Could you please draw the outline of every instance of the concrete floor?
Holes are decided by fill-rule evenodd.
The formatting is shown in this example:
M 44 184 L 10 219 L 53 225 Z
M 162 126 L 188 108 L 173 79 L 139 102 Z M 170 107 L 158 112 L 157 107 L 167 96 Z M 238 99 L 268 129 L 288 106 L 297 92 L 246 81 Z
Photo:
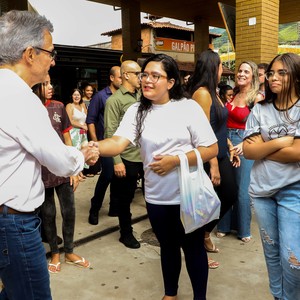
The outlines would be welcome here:
M 83 256 L 91 262 L 91 269 L 84 269 L 65 264 L 63 253 L 61 257 L 62 265 L 60 274 L 51 274 L 51 287 L 54 300 L 114 300 L 118 299 L 125 300 L 142 300 L 146 299 L 159 300 L 163 297 L 163 289 L 160 262 L 159 247 L 155 246 L 155 241 L 149 240 L 150 225 L 146 215 L 144 200 L 141 191 L 137 190 L 132 207 L 133 218 L 137 218 L 137 222 L 133 225 L 135 237 L 142 243 L 141 249 L 129 249 L 119 242 L 118 219 L 107 216 L 108 208 L 108 192 L 100 213 L 99 225 L 95 226 L 88 224 L 87 220 L 91 197 L 93 193 L 95 184 L 98 177 L 88 178 L 81 184 L 76 192 L 76 220 L 75 237 L 76 245 L 74 252 Z M 212 300 L 222 299 L 227 300 L 272 300 L 268 287 L 268 280 L 257 226 L 253 217 L 252 228 L 253 240 L 247 244 L 242 242 L 233 234 L 221 239 L 216 238 L 213 233 L 213 240 L 220 250 L 219 254 L 210 254 L 209 256 L 220 262 L 220 267 L 209 272 L 207 299 Z M 192 300 L 192 293 L 190 284 L 183 259 L 182 273 L 180 278 L 178 300 Z M 59 233 L 61 225 L 60 213 L 58 212 L 57 221 Z M 47 252 L 49 249 L 47 244 L 44 244 Z

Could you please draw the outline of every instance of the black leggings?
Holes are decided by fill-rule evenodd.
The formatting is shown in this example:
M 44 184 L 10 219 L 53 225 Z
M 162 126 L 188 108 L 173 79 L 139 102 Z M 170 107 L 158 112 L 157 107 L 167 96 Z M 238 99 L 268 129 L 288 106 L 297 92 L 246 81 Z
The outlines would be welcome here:
M 41 211 L 42 225 L 44 227 L 44 231 L 49 244 L 50 248 L 52 254 L 59 253 L 59 250 L 57 242 L 56 212 L 56 207 L 54 195 L 54 190 L 55 190 L 60 204 L 60 208 L 62 216 L 62 229 L 64 244 L 64 253 L 73 253 L 74 243 L 73 245 L 75 222 L 75 208 L 73 186 L 71 186 L 69 182 L 67 182 L 55 187 L 45 189 L 45 200 L 41 207 Z
M 237 200 L 237 186 L 235 180 L 234 168 L 231 163 L 228 157 L 226 156 L 222 158 L 218 158 L 218 162 L 221 181 L 219 186 L 215 187 L 215 190 L 220 200 L 221 203 L 220 218 L 209 223 L 204 226 L 206 232 L 211 232 L 217 224 Z M 205 171 L 209 174 L 209 162 L 204 164 Z
M 180 219 L 180 205 L 156 205 L 147 203 L 148 216 L 154 232 L 160 244 L 161 252 L 161 264 L 165 290 L 165 295 L 169 296 L 173 296 L 177 295 L 179 277 L 181 269 L 181 249 L 182 247 L 185 257 L 186 265 L 193 289 L 194 296 L 194 300 L 206 300 L 206 294 L 208 274 L 208 264 L 207 255 L 204 246 L 204 229 L 201 228 L 189 234 L 185 234 L 183 226 Z

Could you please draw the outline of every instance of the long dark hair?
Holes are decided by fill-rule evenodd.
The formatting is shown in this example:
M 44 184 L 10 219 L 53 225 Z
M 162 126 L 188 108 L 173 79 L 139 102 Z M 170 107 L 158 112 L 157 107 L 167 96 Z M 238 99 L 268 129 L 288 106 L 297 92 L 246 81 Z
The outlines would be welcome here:
M 284 67 L 287 71 L 288 79 L 286 83 L 282 86 L 283 90 L 281 94 L 285 96 L 282 100 L 286 111 L 288 110 L 290 103 L 292 95 L 293 89 L 295 89 L 295 92 L 298 98 L 300 98 L 300 56 L 296 54 L 292 53 L 285 53 L 276 56 L 270 63 L 267 72 L 271 71 L 273 64 L 277 61 L 281 61 Z M 265 98 L 267 102 L 272 102 L 276 100 L 278 95 L 272 92 L 269 86 L 268 80 L 266 80 L 266 96 Z
M 300 58 L 297 54 L 291 53 L 283 53 L 285 54 L 280 54 L 275 57 L 270 63 L 268 67 L 267 72 L 271 71 L 273 64 L 277 61 L 281 61 L 284 67 L 287 71 L 288 80 L 285 82 L 283 82 L 281 96 L 282 94 L 283 98 L 279 99 L 282 103 L 284 108 L 287 119 L 291 122 L 300 121 L 298 120 L 292 120 L 288 112 L 291 103 L 293 91 L 295 88 L 295 93 L 298 99 L 300 98 Z M 275 102 L 278 96 L 277 94 L 272 92 L 269 86 L 268 80 L 266 80 L 265 85 L 266 95 L 265 100 L 257 103 L 260 104 Z
M 147 59 L 144 63 L 142 67 L 141 72 L 145 72 L 144 71 L 148 63 L 152 62 L 152 61 L 156 62 L 160 62 L 164 71 L 166 72 L 168 80 L 173 79 L 175 83 L 169 91 L 169 98 L 173 100 L 181 100 L 183 96 L 183 92 L 181 84 L 180 75 L 178 67 L 176 61 L 171 57 L 165 54 L 155 54 Z M 143 124 L 146 117 L 152 106 L 152 101 L 141 95 L 140 102 L 137 113 L 136 117 L 137 129 L 137 134 L 136 141 L 139 145 L 139 140 L 141 136 L 143 129 Z
M 219 55 L 211 49 L 209 49 L 200 53 L 198 57 L 194 72 L 187 83 L 186 96 L 192 98 L 193 94 L 201 87 L 206 87 L 211 95 L 212 101 L 216 108 L 217 116 L 217 125 L 221 120 L 221 109 L 223 108 L 217 97 L 218 74 L 221 61 Z
M 43 83 L 39 83 L 37 84 L 32 87 L 32 91 L 39 97 L 43 104 L 45 104 L 46 100 L 45 96 L 44 95 L 44 91 L 45 87 L 44 87 Z
M 234 90 L 233 89 L 230 85 L 226 84 L 220 84 L 218 85 L 219 89 L 219 94 L 220 98 L 224 104 L 225 103 L 227 102 L 226 96 L 226 92 L 230 90 Z
M 82 104 L 83 102 L 82 96 L 83 98 L 82 91 L 78 88 L 74 88 L 71 93 L 70 100 L 72 104 L 73 102 L 73 98 L 72 97 L 73 95 L 76 91 L 79 92 L 81 98 L 79 102 L 79 104 Z

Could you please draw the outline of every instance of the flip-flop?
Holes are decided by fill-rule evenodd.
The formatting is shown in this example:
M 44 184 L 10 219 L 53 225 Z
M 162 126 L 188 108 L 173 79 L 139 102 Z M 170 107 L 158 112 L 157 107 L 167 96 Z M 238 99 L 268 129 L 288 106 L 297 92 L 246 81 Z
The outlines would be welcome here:
M 227 234 L 228 233 L 220 232 L 216 232 L 216 237 L 221 238 L 225 237 Z
M 69 264 L 79 267 L 84 268 L 89 268 L 91 264 L 90 263 L 89 261 L 87 266 L 82 265 L 86 262 L 86 261 L 84 257 L 81 258 L 81 259 L 74 261 L 66 259 L 65 260 L 66 263 Z
M 208 265 L 209 269 L 217 269 L 219 266 L 219 262 L 215 261 L 214 260 L 209 258 L 208 261 Z
M 245 237 L 241 238 L 241 241 L 245 243 L 247 243 L 251 241 L 251 236 L 247 236 L 249 237 Z
M 211 240 L 212 246 L 212 248 L 207 247 L 205 244 L 205 243 L 204 241 L 204 246 L 207 252 L 215 253 L 219 253 L 219 250 Z M 210 237 L 205 237 L 204 240 L 210 240 Z
M 60 266 L 61 263 L 59 262 L 56 264 L 51 263 L 51 260 L 48 264 L 48 271 L 53 274 L 56 274 L 60 272 L 61 271 Z M 52 270 L 51 269 L 51 268 L 55 270 L 54 271 Z

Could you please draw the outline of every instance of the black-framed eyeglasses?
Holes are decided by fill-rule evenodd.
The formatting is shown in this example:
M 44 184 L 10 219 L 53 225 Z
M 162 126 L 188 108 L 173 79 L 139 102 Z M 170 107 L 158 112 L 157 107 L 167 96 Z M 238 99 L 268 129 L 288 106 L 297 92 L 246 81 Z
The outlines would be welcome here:
M 126 71 L 123 73 L 131 73 L 137 75 L 135 76 L 140 76 L 138 75 L 142 72 L 138 71 Z
M 279 78 L 282 78 L 288 74 L 288 71 L 285 69 L 281 69 L 277 71 L 272 71 L 266 72 L 265 76 L 268 81 L 269 79 L 274 77 L 275 74 L 277 74 Z
M 41 51 L 43 51 L 49 53 L 52 60 L 55 60 L 57 56 L 57 51 L 53 49 L 52 51 L 47 50 L 39 47 L 32 47 Z
M 153 83 L 157 83 L 158 82 L 160 78 L 169 78 L 166 76 L 161 74 L 155 73 L 150 73 L 152 74 L 146 73 L 140 73 L 139 76 L 140 81 L 146 82 L 145 81 L 149 80 Z

